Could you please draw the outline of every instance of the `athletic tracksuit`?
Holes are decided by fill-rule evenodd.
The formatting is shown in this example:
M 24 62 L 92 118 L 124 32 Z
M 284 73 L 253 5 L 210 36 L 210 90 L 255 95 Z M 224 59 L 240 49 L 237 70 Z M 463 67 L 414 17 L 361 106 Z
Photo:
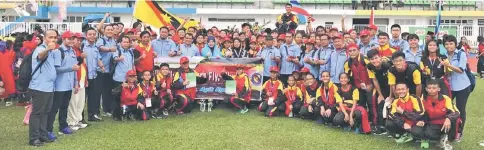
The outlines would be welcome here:
M 262 97 L 263 101 L 259 106 L 258 109 L 260 112 L 264 112 L 264 115 L 270 117 L 276 116 L 277 112 L 278 111 L 284 112 L 284 106 L 285 108 L 284 100 L 286 100 L 282 97 L 284 97 L 282 90 L 283 90 L 283 83 L 279 80 L 274 80 L 270 80 L 265 82 L 263 85 Z M 269 101 L 271 101 L 275 104 L 271 105 L 269 104 Z
M 316 118 L 317 120 L 321 120 L 325 123 L 333 123 L 334 118 L 338 112 L 337 101 L 341 101 L 336 99 L 341 99 L 341 98 L 337 92 L 338 88 L 334 83 L 330 82 L 328 84 L 328 88 L 326 89 L 325 85 L 323 85 L 319 88 L 318 89 L 316 94 L 317 100 L 317 109 L 319 113 L 319 114 L 316 114 Z M 324 111 L 328 110 L 329 109 L 331 110 L 331 114 L 328 118 L 328 116 L 321 116 L 319 111 Z
M 135 119 L 143 120 L 147 120 L 150 118 L 149 117 L 146 112 L 146 107 L 145 109 L 141 109 L 137 107 L 137 103 L 145 104 L 145 96 L 143 95 L 143 91 L 139 85 L 132 85 L 132 87 L 128 86 L 129 87 L 121 87 L 121 103 L 122 115 L 127 119 L 131 119 L 131 116 L 135 117 Z
M 407 132 L 409 132 L 404 129 L 404 124 L 406 123 L 410 125 L 411 126 L 415 126 L 416 122 L 422 120 L 424 113 L 424 108 L 421 100 L 418 98 L 414 96 L 407 93 L 408 94 L 404 97 L 393 100 L 391 107 L 390 118 L 386 120 L 386 125 L 387 131 L 388 131 L 393 134 L 398 134 L 402 135 L 403 133 Z M 404 111 L 403 114 L 401 114 L 397 113 L 397 107 L 401 107 Z
M 159 103 L 155 102 L 153 106 L 155 108 L 166 110 L 172 105 L 174 100 L 173 95 L 172 93 L 168 93 L 168 91 L 166 90 L 170 89 L 171 90 L 173 80 L 172 79 L 170 76 L 170 75 L 165 76 L 160 73 L 159 73 L 154 77 L 156 89 L 159 93 Z M 167 85 L 163 88 L 162 85 L 165 84 Z
M 243 74 L 232 76 L 230 76 L 226 74 L 222 74 L 222 78 L 225 80 L 235 80 L 236 84 L 236 90 L 237 96 L 234 96 L 230 97 L 229 101 L 237 110 L 243 109 L 247 107 L 246 105 L 250 103 L 252 92 L 251 93 L 251 88 L 250 81 L 248 77 L 244 72 Z
M 319 109 L 317 106 L 317 91 L 320 86 L 319 82 L 317 81 L 315 81 L 312 85 L 308 86 L 304 86 L 302 89 L 302 92 L 305 93 L 306 97 L 302 106 L 300 112 L 301 117 L 308 119 L 314 119 L 316 115 L 313 114 L 319 114 Z
M 305 94 L 303 94 L 302 90 L 297 86 L 289 86 L 282 92 L 284 93 L 285 103 L 285 112 L 284 112 L 286 116 L 291 116 L 290 114 L 299 114 L 300 109 L 302 105 L 302 101 L 304 100 Z
M 340 86 L 337 91 L 338 95 L 335 96 L 339 96 L 342 98 L 336 98 L 338 104 L 343 104 L 346 111 L 350 116 L 351 109 L 354 101 L 359 101 L 360 94 L 358 89 L 355 86 L 349 85 L 350 86 L 348 89 L 344 89 Z M 355 110 L 354 111 L 353 116 L 355 124 L 354 126 L 358 128 L 361 128 L 363 133 L 369 133 L 371 132 L 371 128 L 368 119 L 368 113 L 366 109 L 358 104 L 358 102 L 356 102 Z M 342 127 L 348 126 L 349 122 L 344 121 L 344 114 L 341 109 L 339 111 L 334 118 L 333 123 Z
M 174 99 L 175 99 L 176 103 L 177 103 L 175 107 L 177 113 L 187 113 L 191 112 L 192 107 L 194 100 L 196 96 L 196 87 L 185 88 L 187 87 L 183 85 L 183 82 L 188 79 L 186 77 L 187 73 L 193 73 L 198 74 L 191 69 L 186 70 L 182 68 L 179 68 L 177 72 L 175 74 L 173 80 L 172 89 L 175 90 L 176 95 Z M 197 84 L 202 84 L 206 82 L 208 80 L 205 78 L 201 78 L 197 76 L 196 80 Z

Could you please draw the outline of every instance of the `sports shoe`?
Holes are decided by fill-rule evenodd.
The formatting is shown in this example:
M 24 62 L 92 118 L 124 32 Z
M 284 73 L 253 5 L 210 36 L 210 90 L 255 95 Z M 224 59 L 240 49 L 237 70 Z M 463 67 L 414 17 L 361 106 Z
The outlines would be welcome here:
M 8 107 L 13 105 L 13 102 L 9 101 L 5 103 L 5 106 Z
M 409 142 L 413 140 L 413 137 L 408 135 L 408 133 L 406 133 L 399 138 L 395 140 L 396 142 L 400 144 L 401 143 L 405 143 Z
M 74 126 L 69 126 L 69 127 L 72 131 L 76 131 L 80 129 L 81 128 L 76 125 L 72 125 Z
M 463 134 L 461 133 L 457 133 L 456 138 L 454 141 L 459 143 L 459 141 L 460 143 L 463 137 Z
M 428 140 L 422 140 L 421 143 L 420 147 L 424 149 L 428 149 L 430 145 Z
M 242 114 L 244 114 L 248 112 L 250 110 L 246 107 L 243 108 L 245 109 L 241 109 L 240 112 Z
M 73 134 L 73 132 L 71 128 L 67 127 L 63 129 L 59 132 L 60 135 L 64 134 L 69 135 L 69 134 Z
M 347 126 L 343 128 L 345 132 L 346 131 L 351 131 L 351 127 Z
M 78 122 L 75 126 L 81 129 L 83 129 L 87 127 L 88 125 L 89 124 L 84 124 L 80 122 Z
M 358 127 L 356 127 L 354 132 L 355 134 L 359 134 L 360 132 L 360 128 Z
M 288 116 L 288 117 L 292 118 L 293 117 L 293 113 L 291 111 Z
M 446 150 L 452 150 L 453 148 L 453 146 L 448 143 L 446 143 L 443 149 Z
M 50 132 L 48 132 L 47 137 L 49 140 L 56 140 L 57 138 L 54 133 Z
M 169 116 L 169 114 L 168 109 L 163 109 L 162 114 L 165 116 Z

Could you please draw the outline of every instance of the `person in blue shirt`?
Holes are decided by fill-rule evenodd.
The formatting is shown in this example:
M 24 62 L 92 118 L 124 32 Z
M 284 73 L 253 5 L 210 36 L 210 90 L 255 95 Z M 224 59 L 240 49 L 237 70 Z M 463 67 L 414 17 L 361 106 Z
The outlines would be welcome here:
M 59 129 L 59 134 L 72 134 L 73 130 L 77 130 L 80 128 L 76 126 L 69 127 L 67 123 L 67 110 L 72 94 L 72 90 L 75 90 L 75 93 L 77 93 L 79 86 L 77 78 L 76 71 L 80 69 L 77 59 L 77 57 L 72 47 L 74 43 L 74 33 L 69 31 L 65 31 L 62 36 L 63 42 L 57 50 L 52 53 L 55 59 L 54 64 L 56 72 L 56 79 L 54 83 L 54 99 L 49 114 L 47 124 L 47 131 L 53 133 L 53 125 L 58 111 L 59 113 L 58 117 Z
M 58 35 L 56 30 L 47 30 L 43 39 L 44 43 L 35 49 L 32 54 L 32 77 L 29 86 L 32 95 L 32 111 L 30 116 L 29 125 L 29 145 L 34 146 L 42 146 L 45 141 L 47 143 L 55 141 L 55 137 L 52 133 L 48 133 L 46 129 L 47 123 L 47 119 L 53 102 L 54 94 L 54 82 L 55 82 L 57 73 L 54 65 L 56 60 L 57 59 L 61 59 L 54 56 L 54 51 L 58 51 L 56 48 L 56 43 Z
M 215 37 L 211 36 L 208 37 L 208 42 L 202 50 L 202 56 L 209 57 L 222 57 L 220 49 L 218 45 L 216 44 Z
M 446 71 L 448 72 L 447 79 L 449 80 L 451 87 L 452 99 L 455 99 L 455 101 L 457 108 L 460 112 L 460 117 L 462 120 L 462 127 L 463 129 L 466 121 L 466 107 L 467 101 L 471 92 L 471 84 L 469 79 L 464 70 L 469 69 L 467 63 L 467 57 L 465 52 L 456 48 L 457 44 L 457 40 L 454 35 L 449 35 L 444 40 L 447 51 L 447 57 L 449 61 L 443 61 L 443 65 L 447 68 Z M 463 133 L 455 140 L 459 140 Z
M 406 40 L 400 39 L 401 29 L 400 25 L 396 24 L 395 24 L 391 26 L 391 29 L 392 39 L 390 39 L 390 43 L 389 43 L 391 47 L 398 51 L 401 50 L 405 50 L 409 49 L 409 44 Z
M 371 31 L 370 32 L 370 43 L 376 45 L 380 44 L 379 43 L 377 33 L 378 35 L 378 27 L 376 25 L 370 24 L 372 25 L 367 25 L 369 26 L 364 29 Z
M 288 31 L 285 35 L 286 41 L 280 48 L 279 50 L 281 55 L 280 78 L 279 78 L 286 86 L 288 77 L 291 75 L 293 71 L 298 70 L 299 58 L 301 51 L 300 47 L 293 41 L 293 33 L 289 32 Z
M 360 33 L 360 42 L 358 44 L 359 50 L 360 48 L 360 53 L 365 56 L 367 55 L 368 51 L 369 51 L 373 49 L 377 49 L 375 48 L 379 46 L 378 45 L 370 42 L 370 32 L 367 30 L 362 30 Z
M 274 42 L 273 37 L 269 36 L 267 36 L 265 40 L 265 46 L 257 53 L 257 57 L 258 57 L 262 58 L 263 62 L 263 69 L 264 67 L 263 74 L 263 83 L 264 83 L 270 79 L 270 71 L 269 69 L 273 66 L 278 66 L 279 61 L 280 63 L 281 56 L 279 50 L 279 49 L 274 46 Z
M 305 52 L 301 55 L 301 59 L 299 65 L 300 68 L 307 68 L 311 71 L 309 72 L 315 76 L 319 75 L 319 71 L 318 73 L 319 67 L 318 62 L 319 58 L 320 50 L 318 50 L 313 47 L 314 43 L 314 40 L 309 39 L 305 44 L 305 48 L 306 48 Z
M 156 39 L 151 42 L 151 45 L 153 49 L 157 54 L 158 57 L 165 57 L 169 56 L 171 57 L 176 56 L 177 47 L 174 41 L 170 39 L 168 39 L 168 35 L 169 29 L 166 27 L 161 27 L 159 31 L 160 32 L 160 36 L 159 39 Z
M 413 62 L 419 65 L 421 61 L 423 54 L 423 49 L 420 49 L 419 44 L 419 37 L 415 34 L 411 34 L 408 36 L 408 40 L 410 47 L 407 49 L 403 49 L 404 55 L 405 53 L 405 58 L 407 62 Z
M 112 105 L 112 96 L 111 92 L 112 86 L 112 81 L 111 62 L 113 52 L 116 52 L 117 46 L 116 41 L 113 37 L 113 27 L 110 25 L 105 25 L 103 34 L 105 35 L 97 40 L 96 45 L 99 49 L 99 56 L 102 62 L 97 69 L 98 70 L 96 81 L 95 88 L 100 90 L 98 93 L 94 93 L 96 100 L 102 96 L 102 107 L 104 112 L 104 116 L 111 117 Z M 100 117 L 96 119 L 101 119 Z
M 179 45 L 179 48 L 178 55 L 183 56 L 191 57 L 194 56 L 200 56 L 200 54 L 197 46 L 193 44 L 193 35 L 189 33 L 186 33 L 184 39 L 184 43 Z
M 130 48 L 131 42 L 130 38 L 126 36 L 124 36 L 117 50 L 113 56 L 113 58 L 116 63 L 114 67 L 115 67 L 114 73 L 113 76 L 113 87 L 117 87 L 121 85 L 126 82 L 126 73 L 130 70 L 134 70 L 134 61 L 135 63 L 134 57 L 134 53 L 132 48 Z M 120 99 L 121 101 L 120 95 L 113 95 L 113 101 L 114 105 L 113 112 L 113 119 L 116 121 L 121 121 L 121 104 Z
M 342 35 L 338 35 L 338 36 L 333 37 L 334 46 L 335 48 L 331 53 L 329 56 L 328 54 L 324 60 L 325 61 L 319 62 L 322 64 L 330 63 L 330 74 L 331 80 L 334 84 L 335 83 L 339 84 L 339 75 L 344 72 L 344 64 L 347 60 L 349 56 L 345 48 L 344 47 L 344 43 Z
M 100 121 L 100 117 L 98 116 L 100 107 L 100 99 L 101 89 L 96 89 L 100 85 L 96 85 L 95 81 L 98 75 L 97 72 L 98 67 L 102 66 L 102 62 L 99 53 L 99 47 L 96 46 L 97 35 L 97 31 L 93 28 L 88 28 L 85 34 L 86 39 L 83 43 L 83 47 L 80 48 L 86 53 L 86 58 L 87 74 L 89 86 L 87 88 L 87 103 L 88 121 Z
M 325 34 L 324 34 L 320 36 L 321 42 L 321 46 L 319 50 L 320 51 L 319 56 L 319 62 L 318 60 L 319 67 L 318 76 L 317 76 L 320 81 L 322 79 L 320 79 L 322 72 L 331 70 L 330 69 L 330 62 L 324 64 L 321 62 L 326 61 L 327 56 L 330 55 L 334 48 L 334 47 L 329 43 L 330 39 L 329 35 Z

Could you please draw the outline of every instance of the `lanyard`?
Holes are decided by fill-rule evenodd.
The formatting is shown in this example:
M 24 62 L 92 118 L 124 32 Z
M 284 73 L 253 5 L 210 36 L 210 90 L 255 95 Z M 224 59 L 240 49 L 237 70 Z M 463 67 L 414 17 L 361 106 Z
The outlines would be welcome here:
M 150 84 L 149 83 L 145 85 L 144 86 L 144 90 L 146 93 L 148 98 L 149 97 L 151 96 Z

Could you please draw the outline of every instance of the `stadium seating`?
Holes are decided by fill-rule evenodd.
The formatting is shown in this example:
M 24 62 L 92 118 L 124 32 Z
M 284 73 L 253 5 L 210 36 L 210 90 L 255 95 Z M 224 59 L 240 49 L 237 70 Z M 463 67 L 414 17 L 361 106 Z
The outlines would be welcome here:
M 351 4 L 352 2 L 352 0 L 300 0 L 299 2 L 302 4 Z M 476 5 L 476 0 L 445 0 L 445 2 L 447 5 L 454 6 L 471 6 Z M 405 3 L 405 5 L 430 5 L 430 1 L 428 0 L 406 0 Z M 283 4 L 288 3 L 288 0 L 273 0 L 271 1 L 275 4 Z M 397 3 L 401 0 L 392 0 L 393 5 L 394 4 L 399 4 Z
M 254 0 L 165 0 L 162 2 L 180 2 L 197 3 L 252 3 L 256 1 Z

